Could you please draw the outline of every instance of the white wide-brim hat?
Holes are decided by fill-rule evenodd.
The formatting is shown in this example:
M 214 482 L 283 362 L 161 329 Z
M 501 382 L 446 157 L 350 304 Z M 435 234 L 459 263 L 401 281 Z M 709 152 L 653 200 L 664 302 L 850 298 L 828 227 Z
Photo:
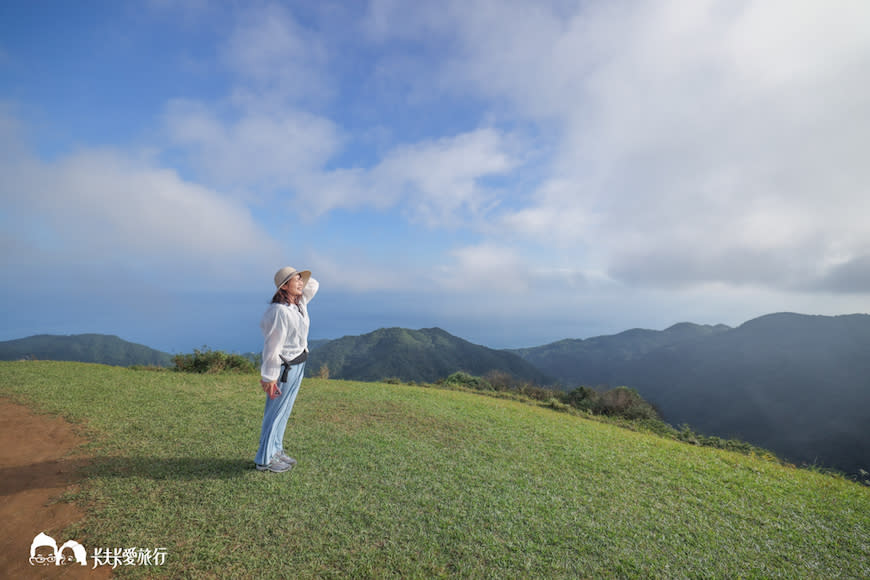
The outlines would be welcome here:
M 297 274 L 301 274 L 304 284 L 306 284 L 311 276 L 311 272 L 308 270 L 299 271 L 292 267 L 288 266 L 280 269 L 274 276 L 274 280 L 276 287 L 280 289 L 284 284 L 288 282 L 291 278 Z

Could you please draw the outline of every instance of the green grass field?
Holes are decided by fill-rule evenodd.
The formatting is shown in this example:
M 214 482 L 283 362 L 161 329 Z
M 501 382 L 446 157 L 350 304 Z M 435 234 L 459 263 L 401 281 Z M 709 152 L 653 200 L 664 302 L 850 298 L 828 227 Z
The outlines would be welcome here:
M 85 505 L 89 516 L 66 533 L 88 546 L 165 547 L 169 556 L 161 567 L 118 567 L 117 576 L 272 578 L 298 577 L 419 578 L 456 576 L 474 578 L 870 578 L 870 489 L 842 478 L 784 466 L 758 458 L 689 445 L 518 402 L 455 391 L 400 385 L 305 379 L 287 429 L 286 448 L 300 463 L 290 474 L 258 473 L 253 467 L 264 398 L 255 376 L 201 375 L 143 371 L 78 363 L 0 362 L 0 395 L 42 412 L 59 413 L 82 426 L 92 442 L 83 452 L 96 457 L 79 492 L 68 499 Z

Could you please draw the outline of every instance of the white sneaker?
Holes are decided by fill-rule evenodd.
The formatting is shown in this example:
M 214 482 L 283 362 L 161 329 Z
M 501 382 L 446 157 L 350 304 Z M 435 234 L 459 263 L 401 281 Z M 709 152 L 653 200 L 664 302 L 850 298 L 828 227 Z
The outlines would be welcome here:
M 293 458 L 289 457 L 283 449 L 275 457 L 280 461 L 290 465 L 292 467 L 296 465 L 297 461 Z
M 273 459 L 270 463 L 266 465 L 260 464 L 256 464 L 256 469 L 259 471 L 268 471 L 278 473 L 286 472 L 292 469 L 294 465 L 292 464 L 286 463 L 278 459 Z

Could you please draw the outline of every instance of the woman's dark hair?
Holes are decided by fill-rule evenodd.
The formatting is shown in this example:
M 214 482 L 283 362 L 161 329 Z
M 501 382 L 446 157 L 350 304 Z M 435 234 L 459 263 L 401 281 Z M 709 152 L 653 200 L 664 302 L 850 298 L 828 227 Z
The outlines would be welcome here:
M 278 303 L 289 304 L 290 302 L 288 293 L 286 289 L 282 287 L 278 289 L 272 298 L 271 303 Z
M 271 303 L 292 304 L 298 304 L 298 298 L 294 300 L 290 296 L 288 290 L 283 287 L 278 289 L 272 298 Z

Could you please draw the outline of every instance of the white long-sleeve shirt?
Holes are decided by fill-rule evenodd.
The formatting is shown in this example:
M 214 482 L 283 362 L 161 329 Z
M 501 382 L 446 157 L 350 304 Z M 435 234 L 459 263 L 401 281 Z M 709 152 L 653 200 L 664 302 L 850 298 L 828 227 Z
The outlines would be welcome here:
M 310 323 L 307 309 L 307 305 L 317 292 L 320 284 L 314 278 L 310 278 L 303 289 L 299 302 L 299 306 L 274 303 L 269 306 L 261 319 L 260 327 L 264 337 L 264 344 L 262 354 L 261 376 L 264 381 L 275 382 L 280 375 L 282 362 L 281 356 L 288 360 L 292 360 L 301 354 L 308 346 L 308 335 Z

